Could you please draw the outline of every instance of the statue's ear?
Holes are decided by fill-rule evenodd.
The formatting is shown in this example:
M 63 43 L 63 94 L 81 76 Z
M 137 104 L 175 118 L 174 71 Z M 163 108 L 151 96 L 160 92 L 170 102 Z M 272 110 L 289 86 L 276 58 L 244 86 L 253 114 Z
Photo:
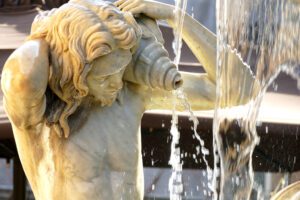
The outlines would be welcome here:
M 142 30 L 143 37 L 147 37 L 147 38 L 155 36 L 156 40 L 162 44 L 164 44 L 164 40 L 161 32 L 156 21 L 156 20 L 153 19 L 149 17 L 144 15 L 140 15 L 140 17 L 136 18 L 136 20 L 140 26 Z

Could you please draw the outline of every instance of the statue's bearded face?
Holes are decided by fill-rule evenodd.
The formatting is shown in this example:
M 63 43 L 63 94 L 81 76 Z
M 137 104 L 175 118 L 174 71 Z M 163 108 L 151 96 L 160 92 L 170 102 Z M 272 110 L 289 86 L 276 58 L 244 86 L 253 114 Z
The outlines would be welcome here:
M 109 106 L 116 100 L 118 93 L 123 87 L 123 80 L 122 80 L 125 68 L 131 60 L 132 56 L 129 50 L 117 49 L 111 53 L 100 57 L 94 60 L 91 65 L 91 69 L 87 76 L 87 83 L 89 90 L 89 96 L 91 96 L 95 102 L 99 103 L 103 106 Z M 109 69 L 115 68 L 117 66 L 118 70 L 113 72 Z M 106 73 L 109 72 L 109 74 Z

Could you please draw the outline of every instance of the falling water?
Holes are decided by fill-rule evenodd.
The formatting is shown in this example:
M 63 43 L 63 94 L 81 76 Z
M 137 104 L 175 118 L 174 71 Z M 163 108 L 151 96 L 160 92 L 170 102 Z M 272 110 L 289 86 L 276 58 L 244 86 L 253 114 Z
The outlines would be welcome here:
M 206 195 L 204 192 L 204 196 L 212 196 L 212 186 L 211 184 L 213 172 L 209 165 L 207 160 L 206 157 L 207 156 L 209 155 L 209 151 L 205 146 L 204 140 L 202 139 L 197 131 L 197 127 L 199 124 L 199 122 L 197 118 L 192 110 L 187 98 L 183 90 L 182 89 L 178 89 L 177 96 L 177 98 L 180 102 L 189 115 L 189 120 L 193 122 L 193 127 L 192 127 L 195 138 L 199 141 L 199 151 L 203 156 L 203 160 L 206 166 L 206 170 L 207 180 L 202 180 L 204 184 L 203 184 L 204 186 L 206 181 L 207 181 L 208 191 L 206 191 Z
M 171 149 L 171 154 L 169 164 L 171 164 L 173 169 L 172 174 L 169 180 L 170 200 L 177 199 L 182 199 L 183 194 L 182 171 L 182 164 L 180 160 L 180 156 L 181 154 L 179 146 L 180 133 L 178 129 L 178 116 L 176 110 L 177 104 L 181 104 L 189 114 L 190 118 L 189 118 L 193 123 L 193 128 L 195 138 L 199 141 L 199 150 L 203 156 L 203 160 L 207 167 L 207 180 L 201 180 L 208 183 L 208 191 L 205 192 L 205 196 L 211 196 L 211 187 L 210 183 L 212 178 L 212 170 L 209 166 L 206 158 L 209 154 L 209 150 L 205 148 L 204 141 L 197 132 L 197 127 L 199 123 L 197 118 L 194 114 L 188 101 L 185 95 L 183 90 L 180 88 L 173 92 L 173 109 L 171 131 L 172 138 Z M 174 62 L 178 69 L 178 67 L 180 60 L 181 51 L 182 43 L 182 34 L 183 22 L 186 8 L 187 4 L 187 0 L 175 0 L 176 4 L 174 12 L 175 16 L 175 24 L 174 35 L 173 48 L 175 55 Z
M 172 123 L 170 132 L 172 136 L 171 149 L 171 154 L 170 158 L 169 163 L 172 167 L 172 174 L 169 180 L 169 184 L 170 200 L 178 200 L 182 199 L 183 190 L 182 175 L 182 164 L 180 160 L 180 152 L 179 143 L 180 133 L 177 126 L 178 124 L 178 116 L 176 110 L 177 98 L 178 90 L 173 91 L 173 106 Z M 179 63 L 181 54 L 182 40 L 182 32 L 184 16 L 187 4 L 187 0 L 175 0 L 175 8 L 174 13 L 175 17 L 175 21 L 176 27 L 175 25 L 174 33 L 173 50 L 175 54 L 174 63 L 178 68 Z
M 255 147 L 259 142 L 259 138 L 256 132 L 256 121 L 261 103 L 263 97 L 268 87 L 281 71 L 285 71 L 298 80 L 298 85 L 300 85 L 299 76 L 300 42 L 299 38 L 300 32 L 300 2 L 297 0 L 218 0 L 217 5 L 217 27 L 218 41 L 217 64 L 217 101 L 214 122 L 214 138 L 215 150 L 218 156 L 215 160 L 215 169 L 220 168 L 219 174 L 215 173 L 214 181 L 216 189 L 215 195 L 215 199 L 234 199 L 241 200 L 250 198 L 253 184 L 252 154 Z

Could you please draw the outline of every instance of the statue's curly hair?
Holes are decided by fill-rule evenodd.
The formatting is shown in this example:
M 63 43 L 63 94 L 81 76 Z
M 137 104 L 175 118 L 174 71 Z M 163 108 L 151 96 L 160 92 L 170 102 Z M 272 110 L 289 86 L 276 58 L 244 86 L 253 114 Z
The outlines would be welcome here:
M 43 12 L 36 17 L 31 29 L 31 33 L 28 40 L 39 39 L 43 39 L 48 43 L 50 51 L 49 60 L 51 64 L 50 66 L 49 87 L 46 95 L 48 100 L 46 114 L 47 123 L 55 129 L 58 134 L 68 137 L 70 130 L 68 121 L 68 117 L 74 113 L 88 94 L 89 89 L 86 82 L 86 77 L 90 69 L 93 60 L 104 55 L 108 54 L 118 48 L 127 49 L 131 49 L 140 38 L 141 32 L 133 17 L 128 13 L 123 13 L 110 3 L 101 1 L 96 4 L 88 1 L 73 0 L 57 9 Z

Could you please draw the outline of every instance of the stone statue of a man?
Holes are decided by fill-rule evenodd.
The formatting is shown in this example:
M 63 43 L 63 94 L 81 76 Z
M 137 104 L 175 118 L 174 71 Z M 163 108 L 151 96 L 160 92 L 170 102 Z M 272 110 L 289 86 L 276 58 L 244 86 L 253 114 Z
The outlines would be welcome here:
M 172 107 L 167 99 L 173 95 L 163 81 L 157 87 L 132 75 L 133 70 L 140 70 L 143 63 L 152 62 L 153 54 L 136 56 L 143 46 L 143 40 L 149 42 L 146 38 L 151 38 L 150 43 L 160 43 L 162 39 L 154 20 L 141 15 L 135 19 L 131 13 L 137 15 L 142 13 L 152 18 L 167 19 L 172 27 L 174 23 L 173 8 L 167 5 L 144 1 L 117 1 L 115 5 L 99 0 L 72 0 L 59 8 L 43 12 L 35 18 L 29 39 L 8 58 L 3 70 L 1 83 L 4 96 L 4 106 L 11 122 L 20 158 L 26 174 L 35 196 L 38 200 L 93 199 L 143 199 L 143 181 L 140 130 L 141 117 L 145 111 L 151 109 L 167 109 Z M 194 109 L 202 109 L 213 108 L 215 96 L 215 39 L 213 35 L 190 17 L 186 16 L 184 27 L 183 38 L 196 56 L 205 67 L 207 74 L 200 75 L 181 73 L 181 79 L 176 70 L 174 90 L 183 80 L 182 87 Z M 158 55 L 166 57 L 165 50 L 161 47 Z M 160 77 L 156 77 L 156 82 L 161 82 Z

